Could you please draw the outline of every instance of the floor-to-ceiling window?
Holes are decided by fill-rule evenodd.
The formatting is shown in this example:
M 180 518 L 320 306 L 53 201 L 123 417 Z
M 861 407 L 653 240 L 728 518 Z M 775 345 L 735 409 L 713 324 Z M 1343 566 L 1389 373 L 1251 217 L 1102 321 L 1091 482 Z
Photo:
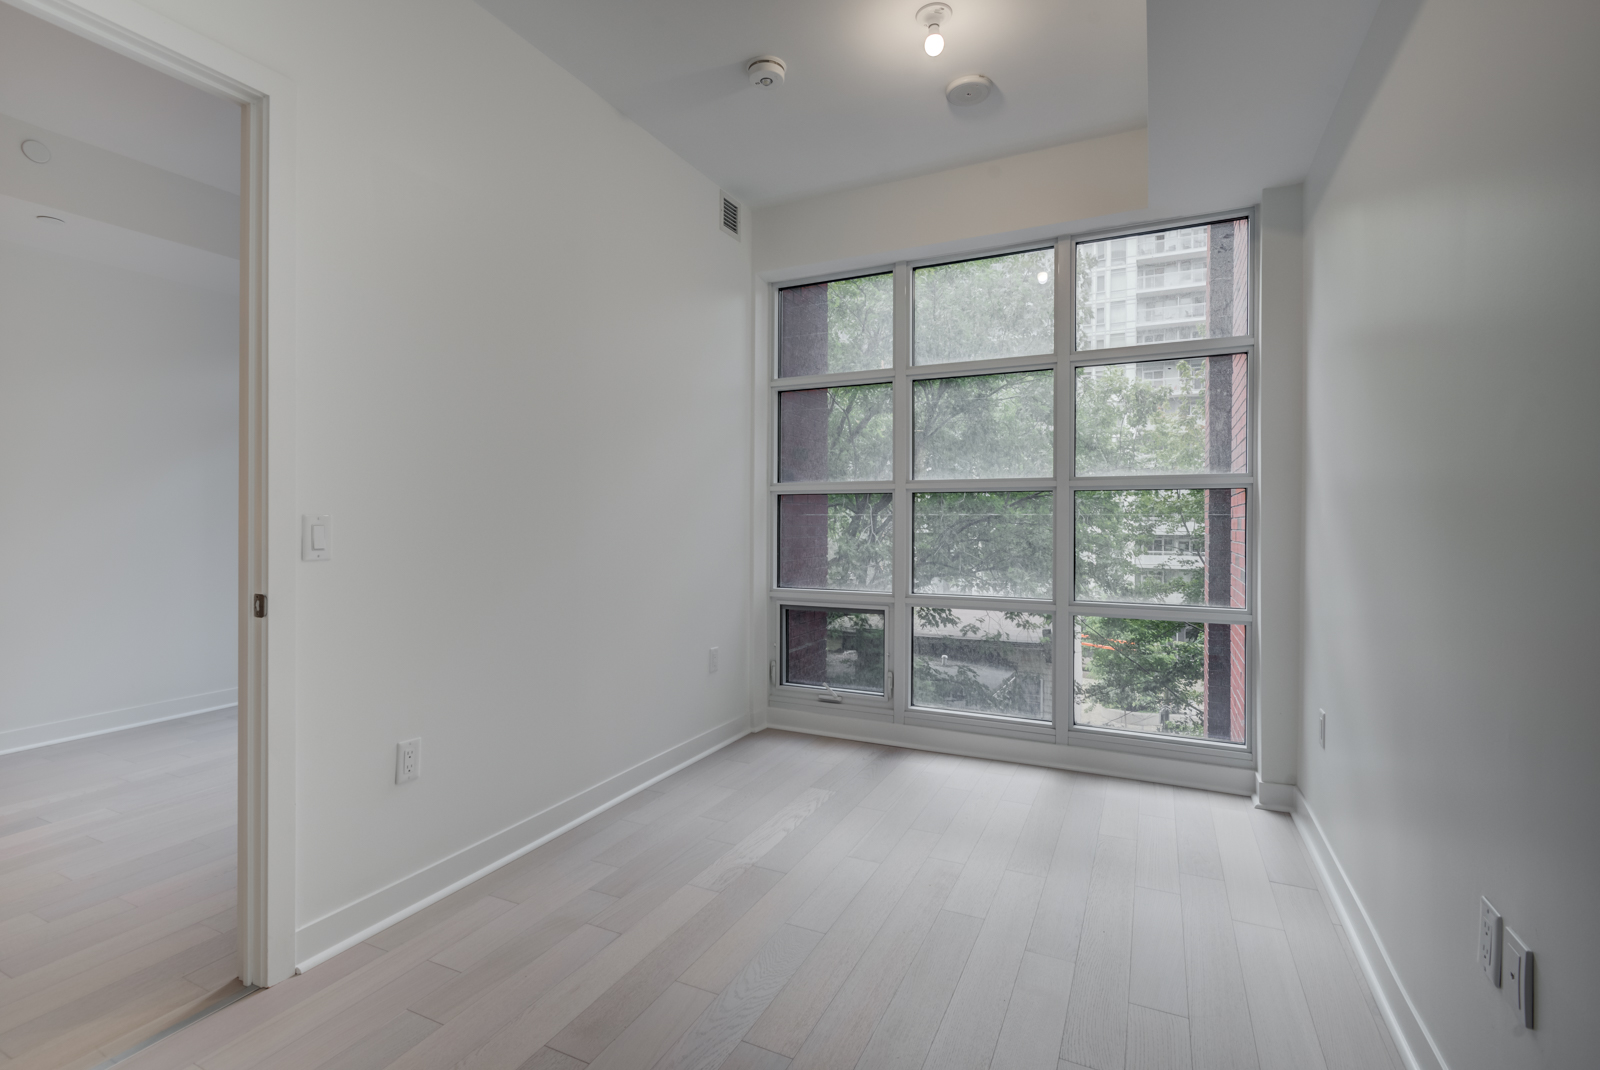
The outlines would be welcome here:
M 1244 213 L 1122 233 L 1084 236 L 952 262 L 900 263 L 875 272 L 775 288 L 770 477 L 771 703 L 1056 742 L 1175 745 L 1212 754 L 1245 752 L 1250 742 L 1248 667 L 1252 624 L 1250 521 L 1254 508 L 1250 216 Z

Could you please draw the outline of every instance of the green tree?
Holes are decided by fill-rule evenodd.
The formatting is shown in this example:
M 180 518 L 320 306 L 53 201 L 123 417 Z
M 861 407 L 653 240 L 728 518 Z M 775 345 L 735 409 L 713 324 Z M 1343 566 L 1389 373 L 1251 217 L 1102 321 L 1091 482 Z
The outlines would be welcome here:
M 1180 622 L 1080 616 L 1078 641 L 1083 649 L 1086 683 L 1073 682 L 1076 700 L 1120 710 L 1159 713 L 1164 731 L 1200 735 L 1203 727 L 1204 707 L 1198 683 L 1203 679 L 1204 633 L 1200 626 Z

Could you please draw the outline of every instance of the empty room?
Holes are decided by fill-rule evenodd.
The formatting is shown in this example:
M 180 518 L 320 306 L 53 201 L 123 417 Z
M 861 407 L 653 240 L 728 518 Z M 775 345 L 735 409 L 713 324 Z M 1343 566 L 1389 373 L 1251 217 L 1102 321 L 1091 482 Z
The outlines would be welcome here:
M 1600 280 L 1600 7 L 1584 0 L 340 0 L 2 0 L 1 471 L 0 1066 L 7 1070 L 936 1070 L 1566 1070 L 1599 1061 L 1600 711 L 1587 676 L 1596 642 L 1600 356 L 1591 309 Z

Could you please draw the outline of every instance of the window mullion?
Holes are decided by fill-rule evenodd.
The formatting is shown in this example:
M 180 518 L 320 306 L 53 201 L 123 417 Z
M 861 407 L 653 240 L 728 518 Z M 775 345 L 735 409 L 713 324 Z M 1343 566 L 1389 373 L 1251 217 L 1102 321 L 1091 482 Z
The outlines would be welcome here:
M 891 705 L 895 722 L 903 722 L 908 702 L 911 674 L 910 611 L 905 600 L 911 589 L 912 552 L 911 547 L 912 522 L 910 489 L 913 439 L 911 382 L 910 378 L 912 330 L 911 271 L 908 263 L 900 262 L 894 267 L 894 330 L 893 353 L 894 381 L 893 410 L 894 537 L 892 586 L 894 599 L 889 625 L 889 664 L 894 686 Z
M 1075 376 L 1068 359 L 1059 361 L 1055 373 L 1055 463 L 1054 600 L 1064 610 L 1074 593 L 1074 499 L 1068 485 L 1075 468 Z M 1070 658 L 1063 664 L 1063 655 L 1071 652 L 1074 622 L 1071 613 L 1058 610 L 1053 617 L 1054 657 L 1053 724 L 1057 742 L 1065 742 L 1073 704 L 1073 668 Z M 1075 293 L 1076 276 L 1071 259 L 1073 246 L 1070 238 L 1057 242 L 1055 265 L 1055 352 L 1070 357 L 1076 347 Z

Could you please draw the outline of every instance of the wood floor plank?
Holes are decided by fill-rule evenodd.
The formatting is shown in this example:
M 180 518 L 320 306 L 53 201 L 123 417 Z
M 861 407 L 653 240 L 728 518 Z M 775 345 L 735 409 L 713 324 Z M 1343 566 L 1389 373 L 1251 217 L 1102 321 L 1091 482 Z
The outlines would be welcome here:
M 1044 883 L 1043 876 L 1013 872 L 1005 872 L 936 1033 L 924 1066 L 929 1070 L 983 1070 L 988 1066 L 999 1038 Z
M 831 796 L 831 792 L 822 789 L 806 788 L 770 817 L 737 841 L 711 865 L 689 882 L 712 891 L 720 891 L 773 849 Z
M 908 971 L 883 1014 L 855 1066 L 861 1070 L 918 1070 L 923 1064 L 984 920 L 970 915 L 941 911 L 930 929 Z
M 1026 951 L 1022 959 L 989 1070 L 1056 1070 L 1062 1040 L 1073 969 L 1073 963 Z
M 1287 814 L 1253 808 L 1249 814 L 1260 852 L 1270 881 L 1279 884 L 1286 884 L 1316 890 L 1318 884 L 1291 817 Z
M 1104 801 L 1105 779 L 1096 777 L 1082 777 L 1075 779 L 1047 876 L 1045 888 L 1030 936 L 1029 951 L 1073 962 L 1078 950 L 1093 864 L 1098 844 Z
M 818 889 L 800 907 L 789 919 L 789 923 L 823 933 L 829 930 L 879 867 L 879 863 L 848 857 L 841 861 Z
M 938 837 L 931 832 L 908 831 L 825 935 L 786 987 L 750 1031 L 749 1040 L 756 1045 L 792 1057 L 841 988 L 875 936 L 914 883 Z
M 1235 921 L 1234 925 L 1255 1041 L 1261 1067 L 1273 1070 L 1326 1070 L 1327 1066 L 1286 937 L 1281 929 Z
M 680 983 L 673 983 L 609 1045 L 589 1066 L 593 1070 L 636 1070 L 653 1066 L 700 1017 L 715 998 L 712 994 Z
M 1194 1070 L 1258 1070 L 1258 1060 L 1227 891 L 1223 881 L 1185 873 L 1181 875 L 1184 949 L 1191 1048 Z
M 1383 1070 L 1391 1066 L 1389 1045 L 1385 1043 L 1383 1022 L 1370 1011 L 1357 974 L 1350 968 L 1337 933 L 1330 923 L 1319 893 L 1314 889 L 1274 883 L 1273 889 L 1284 924 L 1284 930 L 1323 1054 L 1330 1070 Z
M 547 1043 L 608 988 L 625 975 L 669 935 L 683 925 L 717 894 L 687 885 L 652 914 L 618 938 L 474 1051 L 461 1064 L 468 1070 L 513 1070 Z M 428 1064 L 418 1063 L 416 1070 Z
M 1281 929 L 1281 923 L 1264 864 L 1251 826 L 1247 799 L 1238 803 L 1218 797 L 1213 804 L 1212 814 L 1230 906 L 1236 921 Z
M 1008 870 L 1042 876 L 1048 875 L 1059 837 L 1062 822 L 1072 795 L 1074 780 L 1070 774 L 1055 770 L 1040 770 L 1040 781 L 1025 822 L 1006 866 Z
M 741 1042 L 723 1063 L 719 1070 L 788 1070 L 791 1060 L 776 1053 L 770 1052 L 745 1042 Z
M 1131 1003 L 1128 1009 L 1128 1046 L 1125 1067 L 1129 1070 L 1192 1070 L 1188 1023 L 1185 1018 Z
M 666 939 L 562 1029 L 547 1045 L 586 1061 L 596 1058 L 637 1016 L 652 1004 L 677 978 L 780 880 L 780 875 L 756 866 L 728 887 L 685 924 Z
M 1139 782 L 1111 778 L 1106 784 L 1106 792 L 1100 834 L 1104 836 L 1117 836 L 1132 839 L 1136 838 L 1141 804 L 1142 786 Z
M 810 930 L 786 925 L 780 928 L 726 989 L 720 993 L 700 1017 L 656 1066 L 656 1070 L 716 1070 L 733 1052 L 747 1031 L 818 943 L 822 935 Z
M 794 1057 L 794 1070 L 824 1070 L 855 1065 L 903 980 L 961 871 L 958 864 L 931 858 L 925 861 L 915 880 L 868 945 L 852 971 L 804 1039 Z M 754 1039 L 763 1025 L 760 1019 L 747 1037 Z
M 998 803 L 967 861 L 962 874 L 946 903 L 946 909 L 985 918 L 1006 872 L 1009 861 L 1030 811 L 1030 804 L 1008 801 Z
M 1182 907 L 1180 894 L 1139 886 L 1134 889 L 1134 908 L 1129 983 L 1129 1002 L 1181 1017 L 1187 1017 L 1187 982 L 1184 949 Z
M 377 1029 L 318 1066 L 315 1070 L 382 1070 L 438 1027 L 438 1023 L 413 1012 L 405 1011 L 384 1023 Z
M 343 1009 L 340 1014 L 320 1024 L 261 1058 L 241 1065 L 256 1070 L 301 1070 L 327 1062 L 404 1013 L 407 1006 L 444 984 L 455 972 L 434 962 L 424 961 L 364 998 Z
M 1174 790 L 1174 807 L 1180 872 L 1218 880 L 1224 879 L 1212 815 L 1209 794 L 1193 789 L 1180 788 Z
M 1179 864 L 1175 820 L 1141 813 L 1138 822 L 1136 869 L 1136 882 L 1143 887 L 1174 893 L 1179 891 Z
M 707 991 L 719 992 L 727 986 L 777 927 L 787 921 L 827 878 L 835 867 L 883 816 L 877 811 L 858 809 L 849 815 L 684 972 L 681 980 Z
M 1133 913 L 1133 895 L 1135 872 L 1135 840 L 1118 835 L 1101 835 L 1092 874 L 1063 1036 L 1062 1058 L 1101 1070 L 1114 1070 L 1124 1064 Z

